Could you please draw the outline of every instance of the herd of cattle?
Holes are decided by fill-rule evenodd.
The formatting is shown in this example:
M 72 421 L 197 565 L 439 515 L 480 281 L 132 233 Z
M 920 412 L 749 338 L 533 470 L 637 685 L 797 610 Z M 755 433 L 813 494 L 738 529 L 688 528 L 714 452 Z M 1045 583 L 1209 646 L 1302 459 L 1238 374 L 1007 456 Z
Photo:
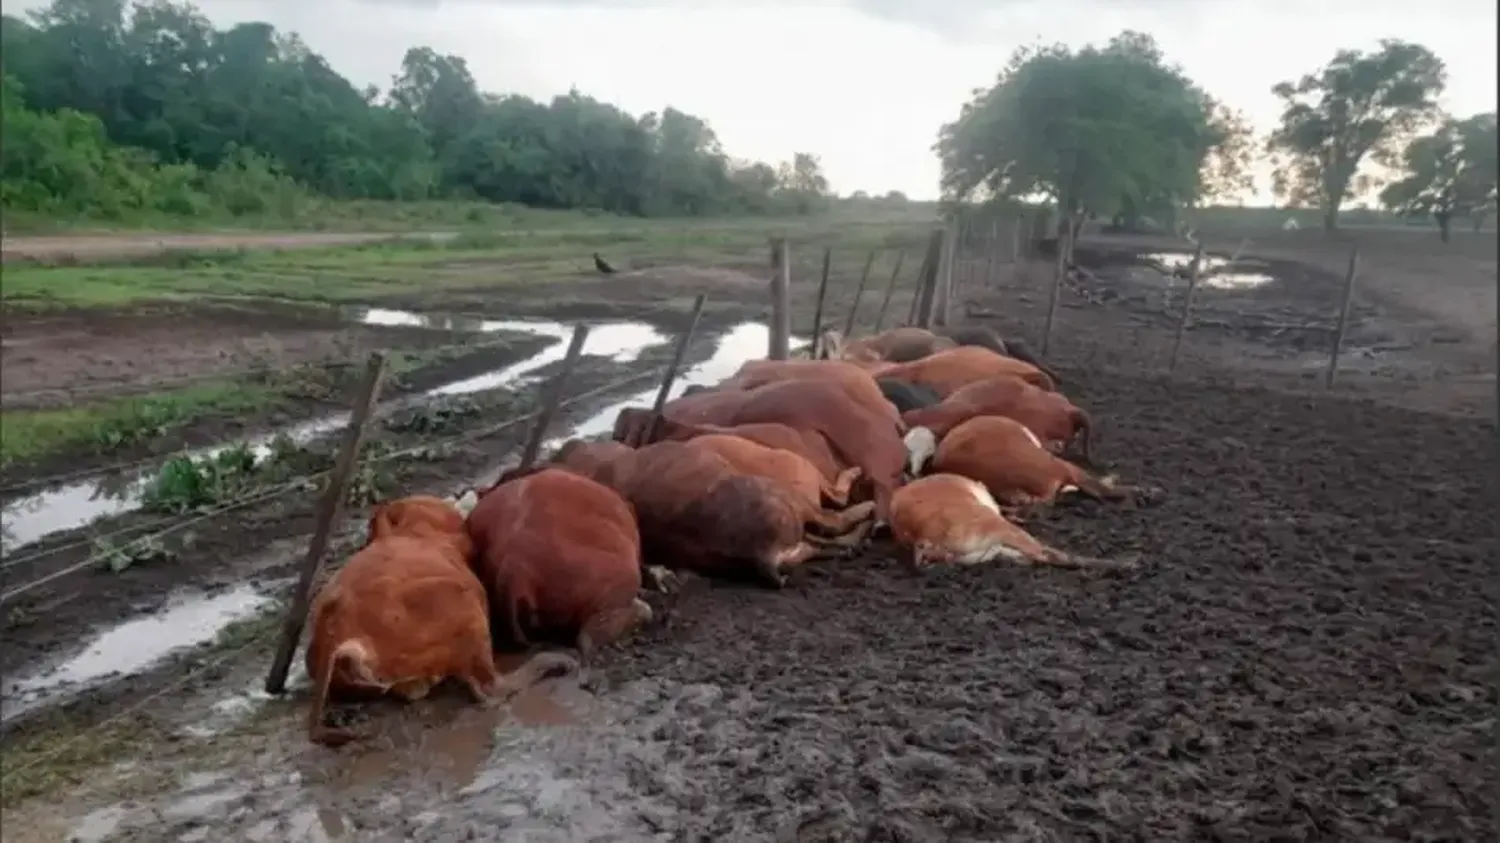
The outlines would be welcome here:
M 1058 378 L 1023 347 L 981 328 L 938 333 L 907 326 L 856 341 L 825 333 L 813 359 L 751 361 L 718 387 L 691 389 L 657 413 L 640 407 L 620 412 L 610 442 L 568 441 L 548 461 L 506 472 L 493 486 L 453 501 L 418 495 L 382 503 L 372 515 L 367 543 L 324 586 L 313 603 L 307 665 L 316 689 L 309 722 L 312 740 L 335 747 L 356 735 L 324 722 L 327 699 L 390 694 L 413 701 L 447 678 L 461 679 L 483 705 L 501 702 L 548 674 L 575 669 L 579 661 L 555 651 L 537 655 L 511 674 L 499 675 L 493 652 L 548 641 L 573 645 L 583 661 L 653 616 L 639 594 L 644 584 L 667 590 L 675 568 L 714 577 L 747 577 L 780 588 L 789 568 L 819 556 L 853 555 L 882 526 L 917 566 L 1002 560 L 1069 567 L 1127 567 L 1129 562 L 1081 557 L 1043 544 L 1019 526 L 1028 514 L 1070 492 L 1108 501 L 1124 500 L 1132 491 L 1092 471 L 1089 416 L 1057 391 Z

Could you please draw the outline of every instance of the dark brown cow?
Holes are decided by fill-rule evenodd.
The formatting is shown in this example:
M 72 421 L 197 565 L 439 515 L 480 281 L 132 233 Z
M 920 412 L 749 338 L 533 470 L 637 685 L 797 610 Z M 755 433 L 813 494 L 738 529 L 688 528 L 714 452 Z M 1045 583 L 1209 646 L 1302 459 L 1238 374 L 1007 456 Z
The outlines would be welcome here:
M 467 521 L 467 531 L 476 549 L 475 569 L 488 589 L 496 628 L 507 627 L 511 643 L 525 648 L 536 638 L 563 638 L 573 642 L 586 662 L 597 648 L 608 645 L 652 618 L 650 607 L 636 597 L 642 585 L 641 539 L 631 507 L 613 488 L 581 474 L 544 466 L 504 475 L 496 485 L 482 492 Z
M 899 421 L 869 409 L 851 399 L 839 383 L 811 380 L 769 384 L 749 391 L 702 394 L 670 401 L 664 408 L 665 415 L 675 422 L 698 425 L 711 424 L 727 427 L 758 423 L 781 423 L 796 430 L 817 432 L 826 439 L 837 459 L 844 465 L 861 467 L 860 485 L 875 501 L 879 519 L 886 519 L 890 495 L 900 484 L 908 457 Z
M 1091 422 L 1087 414 L 1059 393 L 1042 390 L 1012 376 L 1007 375 L 977 381 L 955 391 L 939 404 L 903 413 L 903 418 L 909 427 L 908 442 L 918 435 L 918 429 L 926 428 L 938 442 L 958 425 L 977 416 L 1003 416 L 1020 422 L 1039 438 L 1047 448 L 1060 456 L 1076 439 L 1082 459 L 1091 463 Z
M 314 698 L 309 714 L 310 739 L 334 747 L 356 738 L 351 730 L 326 726 L 324 720 L 327 701 L 332 697 L 366 697 L 389 693 L 410 701 L 425 697 L 432 687 L 447 677 L 460 678 L 479 703 L 496 704 L 526 688 L 551 671 L 575 669 L 578 663 L 560 654 L 540 654 L 511 675 L 500 676 L 494 664 L 484 588 L 470 568 L 471 543 L 465 532 L 463 516 L 453 504 L 435 497 L 417 496 L 388 502 L 377 507 L 371 519 L 369 541 L 321 588 L 311 608 L 311 634 L 306 653 L 307 670 L 314 683 Z
M 796 494 L 771 480 L 739 473 L 724 458 L 695 442 L 660 442 L 632 451 L 614 443 L 590 443 L 574 439 L 554 455 L 556 463 L 600 479 L 619 491 L 635 509 L 647 557 L 668 567 L 686 569 L 709 575 L 740 576 L 753 573 L 775 588 L 785 583 L 785 570 L 817 555 L 823 547 L 848 547 L 860 538 L 846 538 L 862 520 L 854 508 L 836 516 L 806 505 Z

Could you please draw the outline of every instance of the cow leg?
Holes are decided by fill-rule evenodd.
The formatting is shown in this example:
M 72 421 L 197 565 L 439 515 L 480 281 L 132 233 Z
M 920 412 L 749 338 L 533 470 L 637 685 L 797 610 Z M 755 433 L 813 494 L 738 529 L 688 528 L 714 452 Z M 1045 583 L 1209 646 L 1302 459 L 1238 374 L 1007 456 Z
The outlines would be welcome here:
M 867 501 L 838 511 L 825 509 L 818 509 L 807 522 L 813 533 L 826 536 L 841 536 L 847 534 L 862 523 L 870 520 L 875 508 L 874 501 Z
M 855 485 L 863 474 L 862 468 L 855 466 L 840 472 L 823 495 L 824 503 L 837 507 L 847 506 Z
M 650 589 L 666 594 L 675 591 L 680 585 L 680 578 L 671 570 L 663 566 L 643 566 L 643 581 Z
M 576 645 L 583 663 L 588 664 L 597 650 L 616 642 L 628 632 L 650 622 L 654 615 L 648 604 L 638 598 L 633 600 L 629 605 L 597 613 L 586 622 L 576 639 Z
M 408 702 L 414 702 L 425 698 L 430 692 L 435 683 L 429 679 L 411 679 L 397 682 L 390 686 L 389 693 Z
M 817 558 L 847 558 L 854 555 L 868 538 L 875 526 L 874 522 L 867 520 L 843 535 L 833 536 L 825 536 L 807 535 L 804 540 L 818 548 Z
M 493 652 L 487 637 L 483 644 L 472 649 L 462 671 L 459 675 L 476 703 L 486 707 L 498 704 L 499 700 L 495 693 L 495 689 L 500 680 L 500 675 L 494 663 Z

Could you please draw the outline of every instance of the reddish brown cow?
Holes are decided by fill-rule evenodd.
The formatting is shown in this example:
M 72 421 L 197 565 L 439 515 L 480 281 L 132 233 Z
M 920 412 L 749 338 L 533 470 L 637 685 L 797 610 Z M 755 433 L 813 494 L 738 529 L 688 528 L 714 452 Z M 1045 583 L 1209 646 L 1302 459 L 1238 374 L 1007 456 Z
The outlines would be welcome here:
M 873 336 L 857 339 L 846 339 L 839 331 L 831 330 L 823 332 L 822 345 L 832 359 L 862 363 L 885 362 L 907 362 L 923 358 L 940 351 L 957 347 L 959 343 L 923 328 L 904 325 Z
M 957 474 L 981 482 L 1000 504 L 1007 507 L 1026 507 L 1036 503 L 1051 504 L 1062 492 L 1075 491 L 1102 500 L 1121 500 L 1127 496 L 1109 480 L 1096 478 L 1077 466 L 1054 455 L 1044 448 L 1037 436 L 1016 420 L 998 416 L 977 416 L 955 427 L 938 445 L 931 466 L 932 472 Z
M 464 529 L 463 516 L 451 503 L 435 497 L 416 496 L 392 501 L 377 507 L 370 524 L 369 541 L 323 587 L 313 602 L 306 665 L 316 689 L 308 720 L 311 740 L 334 747 L 356 738 L 353 732 L 324 724 L 326 703 L 332 696 L 368 696 L 391 693 L 410 701 L 424 697 L 434 685 L 448 677 L 459 678 L 484 706 L 501 702 L 555 670 L 576 668 L 576 661 L 559 654 L 540 654 L 511 675 L 499 676 L 493 660 L 484 589 L 468 565 L 472 547 Z
M 1004 517 L 999 506 L 981 482 L 955 474 L 935 474 L 915 480 L 899 489 L 893 498 L 891 528 L 897 543 L 911 550 L 913 563 L 919 567 L 937 563 L 976 564 L 1002 559 L 1013 562 L 1075 568 L 1129 567 L 1128 563 L 1078 556 L 1046 546 Z
M 945 398 L 965 386 L 989 378 L 1010 375 L 1049 392 L 1056 391 L 1055 383 L 1047 374 L 1031 364 L 1002 355 L 978 346 L 959 346 L 912 362 L 879 366 L 872 370 L 878 378 L 892 378 L 929 387 Z
M 857 466 L 846 467 L 836 459 L 826 439 L 816 431 L 800 431 L 783 424 L 767 423 L 746 424 L 729 427 L 714 425 L 695 425 L 676 422 L 645 408 L 626 408 L 616 417 L 614 439 L 631 447 L 640 447 L 660 441 L 686 441 L 702 436 L 719 434 L 736 436 L 770 448 L 793 453 L 812 466 L 818 473 L 824 484 L 823 497 L 834 506 L 844 506 L 861 471 Z
M 906 412 L 903 417 L 913 434 L 919 428 L 927 428 L 938 441 L 959 424 L 977 416 L 986 415 L 1003 416 L 1021 422 L 1054 453 L 1062 454 L 1076 438 L 1082 460 L 1091 463 L 1091 422 L 1087 414 L 1059 393 L 1042 390 L 1009 375 L 981 380 L 958 389 L 939 404 Z
M 732 377 L 719 385 L 718 391 L 748 390 L 769 384 L 790 381 L 831 381 L 840 384 L 851 399 L 869 409 L 898 420 L 898 414 L 887 400 L 870 372 L 862 366 L 837 360 L 754 360 L 746 362 Z
M 862 475 L 858 484 L 868 490 L 881 520 L 886 518 L 890 494 L 899 486 L 908 457 L 898 421 L 853 402 L 839 384 L 813 380 L 769 384 L 749 391 L 705 393 L 668 402 L 663 411 L 670 420 L 687 424 L 711 424 L 729 427 L 755 423 L 780 423 L 800 431 L 819 432 L 825 439 L 842 465 L 860 467 Z
M 793 492 L 804 504 L 808 512 L 825 509 L 825 505 L 838 509 L 847 509 L 850 490 L 859 473 L 858 467 L 847 470 L 841 487 L 826 482 L 813 465 L 793 452 L 769 447 L 733 434 L 706 434 L 693 438 L 691 442 L 720 456 L 739 473 L 768 479 Z M 855 505 L 867 515 L 873 510 L 873 503 Z
M 477 505 L 466 521 L 468 533 L 476 548 L 476 571 L 489 590 L 496 628 L 506 622 L 511 643 L 526 647 L 534 637 L 571 639 L 586 662 L 599 647 L 606 646 L 653 617 L 648 605 L 636 597 L 642 585 L 641 541 L 632 508 L 614 489 L 581 474 L 542 465 L 503 476 L 496 485 L 481 493 Z
M 776 588 L 785 582 L 784 570 L 817 555 L 822 547 L 848 546 L 859 539 L 848 535 L 868 516 L 870 507 L 833 514 L 808 506 L 792 492 L 772 480 L 738 473 L 725 459 L 694 441 L 662 442 L 623 452 L 613 443 L 590 443 L 577 440 L 567 443 L 553 458 L 559 464 L 607 482 L 628 500 L 636 512 L 647 556 L 670 567 L 692 570 L 709 575 L 755 574 Z

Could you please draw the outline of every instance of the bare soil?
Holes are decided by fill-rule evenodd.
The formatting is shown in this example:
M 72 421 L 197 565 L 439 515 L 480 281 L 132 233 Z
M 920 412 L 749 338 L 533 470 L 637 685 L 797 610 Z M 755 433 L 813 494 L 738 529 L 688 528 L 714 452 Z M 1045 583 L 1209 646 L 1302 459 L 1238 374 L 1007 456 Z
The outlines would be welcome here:
M 1421 335 L 1452 306 L 1437 283 L 1397 295 L 1372 282 L 1359 300 L 1352 344 L 1370 349 L 1379 365 L 1350 366 L 1331 395 L 1321 390 L 1317 366 L 1342 279 L 1315 256 L 1295 266 L 1279 253 L 1260 253 L 1280 280 L 1250 293 L 1205 300 L 1174 377 L 1163 373 L 1175 330 L 1163 279 L 1148 276 L 1135 256 L 1154 244 L 1097 243 L 1079 258 L 1096 278 L 1065 288 L 1051 353 L 1069 394 L 1099 421 L 1098 451 L 1123 477 L 1167 490 L 1153 507 L 1064 507 L 1034 528 L 1044 540 L 1100 557 L 1141 553 L 1146 569 L 1118 578 L 998 566 L 913 574 L 877 546 L 861 559 L 807 565 L 781 593 L 690 580 L 678 594 L 657 600 L 661 618 L 583 679 L 556 681 L 501 719 L 452 699 L 360 710 L 374 741 L 334 753 L 305 744 L 302 699 L 271 704 L 258 718 L 211 739 L 183 739 L 181 729 L 223 718 L 215 703 L 258 681 L 264 652 L 156 703 L 150 763 L 89 778 L 89 787 L 8 810 L 6 828 L 107 829 L 95 840 L 298 839 L 305 834 L 365 840 L 1044 840 L 1105 839 L 1469 840 L 1495 837 L 1497 660 L 1494 368 L 1483 365 L 1483 336 L 1454 326 L 1455 343 Z M 960 293 L 977 320 L 1038 345 L 1049 283 L 1040 269 L 982 279 L 984 262 L 973 261 Z M 581 281 L 570 301 L 599 297 L 622 309 L 675 306 L 706 287 L 725 305 L 763 312 L 764 288 L 663 275 Z M 151 686 L 155 675 L 77 702 L 69 728 L 99 719 Z M 432 475 L 402 481 L 408 490 L 446 481 L 513 444 L 496 438 L 477 453 L 431 464 Z M 42 649 L 61 648 L 81 623 L 40 606 L 30 634 Z M 214 547 L 267 547 L 263 533 L 227 525 Z M 125 595 L 163 588 L 162 575 L 128 586 L 133 571 L 100 580 Z M 841 320 L 855 285 L 842 277 L 830 291 L 828 312 Z M 798 289 L 798 324 L 810 324 L 810 295 Z M 525 291 L 505 315 L 543 306 Z M 1489 412 L 1473 385 L 1488 374 Z M 285 574 L 285 559 L 256 576 Z
M 342 233 L 326 232 L 232 232 L 201 234 L 168 234 L 147 232 L 99 235 L 27 236 L 5 236 L 0 251 L 0 262 L 33 261 L 52 262 L 67 259 L 82 261 L 150 256 L 173 251 L 210 251 L 252 248 L 257 249 L 289 249 L 358 244 L 394 239 L 417 237 L 437 239 L 452 238 L 452 233 L 397 234 L 373 232 Z

